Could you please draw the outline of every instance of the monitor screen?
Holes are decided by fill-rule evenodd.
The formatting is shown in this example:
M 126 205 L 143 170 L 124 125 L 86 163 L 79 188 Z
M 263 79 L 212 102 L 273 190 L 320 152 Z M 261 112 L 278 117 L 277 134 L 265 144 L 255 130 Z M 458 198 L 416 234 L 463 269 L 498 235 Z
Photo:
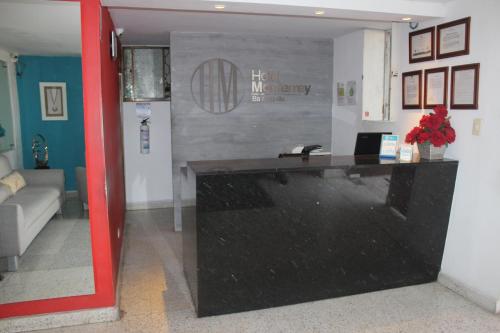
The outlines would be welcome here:
M 392 134 L 392 132 L 365 132 L 363 133 L 358 133 L 357 136 L 355 148 L 354 155 L 378 155 L 380 152 L 381 138 L 383 134 Z

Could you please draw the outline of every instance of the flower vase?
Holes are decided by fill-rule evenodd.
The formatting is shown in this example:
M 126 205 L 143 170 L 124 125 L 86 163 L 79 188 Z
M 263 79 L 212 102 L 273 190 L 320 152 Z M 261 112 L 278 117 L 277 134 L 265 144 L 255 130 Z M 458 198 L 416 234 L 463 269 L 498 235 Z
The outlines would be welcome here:
M 430 160 L 439 160 L 443 159 L 445 151 L 446 151 L 447 145 L 442 145 L 441 147 L 437 147 L 428 142 L 426 142 L 422 144 L 418 144 L 418 148 L 420 156 L 420 158 Z

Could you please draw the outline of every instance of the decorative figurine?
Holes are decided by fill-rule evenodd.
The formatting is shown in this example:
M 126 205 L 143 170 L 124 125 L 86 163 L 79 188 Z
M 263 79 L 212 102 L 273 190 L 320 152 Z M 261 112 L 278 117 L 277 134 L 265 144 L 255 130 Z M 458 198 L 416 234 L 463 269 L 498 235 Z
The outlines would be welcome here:
M 49 169 L 48 162 L 48 148 L 46 139 L 40 134 L 35 134 L 32 139 L 32 151 L 33 157 L 35 161 L 35 169 Z

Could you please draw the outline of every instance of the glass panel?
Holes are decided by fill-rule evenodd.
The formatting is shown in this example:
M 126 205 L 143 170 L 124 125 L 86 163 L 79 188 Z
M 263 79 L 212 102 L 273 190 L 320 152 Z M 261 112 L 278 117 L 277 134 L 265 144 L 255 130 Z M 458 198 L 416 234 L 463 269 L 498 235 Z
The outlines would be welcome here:
M 135 98 L 133 88 L 133 69 L 132 71 L 133 66 L 132 49 L 124 48 L 123 51 L 123 79 L 124 85 L 123 83 L 124 99 L 127 100 L 134 100 Z
M 124 48 L 123 57 L 124 99 L 129 101 L 155 99 L 170 99 L 170 77 L 169 52 L 169 48 Z
M 390 107 L 391 107 L 390 103 L 391 87 L 391 64 L 392 42 L 392 31 L 385 31 L 385 39 L 384 62 L 384 94 L 383 99 L 384 97 L 383 112 L 383 120 L 387 121 L 391 121 Z
M 10 94 L 8 74 L 8 69 L 6 64 L 4 61 L 0 61 L 0 152 L 11 150 L 14 146 L 13 124 L 12 119 L 11 103 Z
M 162 98 L 164 94 L 163 79 L 163 56 L 162 49 L 134 49 L 134 75 L 135 93 L 140 98 Z
M 24 165 L 27 170 L 20 170 L 27 185 L 14 194 L 10 191 L 0 190 L 7 198 L 0 205 L 0 304 L 91 294 L 95 294 L 90 227 L 87 201 L 87 183 L 85 169 L 85 151 L 83 127 L 83 110 L 81 68 L 81 59 L 74 57 L 21 57 L 18 61 L 18 90 L 23 134 Z M 33 101 L 40 101 L 39 83 L 51 80 L 54 76 L 66 84 L 64 91 L 73 98 L 68 99 L 69 121 L 41 121 L 41 106 L 33 107 Z M 1 139 L 5 147 L 12 139 L 12 127 L 6 70 L 0 61 L 0 120 L 7 134 Z M 54 96 L 45 95 L 46 90 L 41 90 L 47 104 Z M 10 171 L 0 166 L 0 177 Z M 65 190 L 74 193 L 65 196 Z M 9 206 L 16 208 L 13 214 Z
M 166 83 L 165 86 L 165 97 L 170 100 L 171 94 L 171 77 L 170 56 L 170 48 L 165 48 L 164 51 L 164 75 Z

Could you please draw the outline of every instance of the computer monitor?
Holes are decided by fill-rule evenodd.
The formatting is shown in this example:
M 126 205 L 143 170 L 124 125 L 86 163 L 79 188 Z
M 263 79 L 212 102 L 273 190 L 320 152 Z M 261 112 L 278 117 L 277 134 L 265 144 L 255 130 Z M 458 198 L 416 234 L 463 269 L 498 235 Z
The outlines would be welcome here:
M 380 152 L 381 139 L 382 135 L 387 134 L 392 134 L 392 132 L 365 132 L 361 133 L 358 133 L 357 136 L 355 148 L 354 155 L 378 155 Z

